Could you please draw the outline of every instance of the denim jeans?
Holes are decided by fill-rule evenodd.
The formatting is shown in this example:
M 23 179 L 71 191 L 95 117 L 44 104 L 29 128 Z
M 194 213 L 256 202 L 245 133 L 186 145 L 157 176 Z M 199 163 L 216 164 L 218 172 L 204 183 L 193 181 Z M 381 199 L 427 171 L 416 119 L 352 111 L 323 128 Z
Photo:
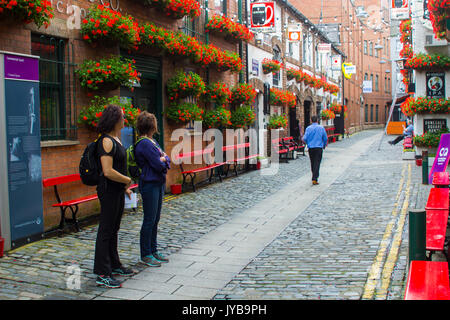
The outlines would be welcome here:
M 165 184 L 140 182 L 139 189 L 142 196 L 144 216 L 140 234 L 140 253 L 142 258 L 156 252 L 157 250 L 157 232 L 165 189 Z

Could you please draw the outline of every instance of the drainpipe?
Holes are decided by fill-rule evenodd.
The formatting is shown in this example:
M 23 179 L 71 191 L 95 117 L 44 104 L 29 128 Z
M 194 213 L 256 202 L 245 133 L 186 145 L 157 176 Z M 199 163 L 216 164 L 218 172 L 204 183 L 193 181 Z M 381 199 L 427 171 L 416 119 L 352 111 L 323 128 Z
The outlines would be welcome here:
M 208 0 L 205 0 L 205 26 L 207 22 L 208 24 L 209 18 L 208 9 L 209 3 L 208 5 Z M 210 66 L 206 67 L 206 84 L 209 84 L 209 67 Z M 209 44 L 209 32 L 205 32 L 205 40 L 206 44 Z
M 242 24 L 242 0 L 238 0 L 238 22 Z M 240 40 L 239 43 L 239 55 L 241 59 L 242 62 L 243 60 L 243 47 L 242 40 Z M 239 74 L 239 82 L 242 83 L 244 82 L 242 69 L 241 72 Z M 248 70 L 248 65 L 247 68 Z

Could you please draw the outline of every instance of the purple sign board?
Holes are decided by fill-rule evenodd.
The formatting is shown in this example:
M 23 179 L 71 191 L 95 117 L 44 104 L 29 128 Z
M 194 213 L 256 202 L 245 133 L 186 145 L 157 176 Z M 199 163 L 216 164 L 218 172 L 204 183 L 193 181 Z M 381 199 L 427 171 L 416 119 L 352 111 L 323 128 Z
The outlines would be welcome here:
M 429 184 L 432 184 L 433 176 L 435 172 L 445 172 L 447 168 L 449 162 L 450 156 L 449 152 L 450 148 L 450 134 L 442 134 L 441 137 L 439 145 L 431 171 L 429 175 Z
M 28 57 L 17 55 L 4 54 L 4 61 L 5 79 L 21 80 L 30 81 L 39 81 L 39 60 L 35 58 Z

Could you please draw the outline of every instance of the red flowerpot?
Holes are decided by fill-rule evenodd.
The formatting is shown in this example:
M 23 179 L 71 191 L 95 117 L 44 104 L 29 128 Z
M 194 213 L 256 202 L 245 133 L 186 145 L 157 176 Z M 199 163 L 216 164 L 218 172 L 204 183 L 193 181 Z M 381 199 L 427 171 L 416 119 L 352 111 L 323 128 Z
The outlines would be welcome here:
M 182 192 L 182 185 L 180 184 L 174 184 L 172 185 L 171 186 L 171 193 L 175 195 L 177 194 L 181 194 Z
M 416 159 L 416 165 L 418 166 L 422 166 L 422 159 Z
M 2 258 L 4 253 L 4 245 L 5 239 L 1 237 L 0 238 L 0 258 Z

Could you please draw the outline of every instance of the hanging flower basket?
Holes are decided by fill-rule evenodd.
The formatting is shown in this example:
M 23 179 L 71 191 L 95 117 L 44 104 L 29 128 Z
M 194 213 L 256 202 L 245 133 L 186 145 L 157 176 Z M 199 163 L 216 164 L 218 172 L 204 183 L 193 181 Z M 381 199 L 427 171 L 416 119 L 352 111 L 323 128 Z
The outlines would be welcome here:
M 99 5 L 91 8 L 86 18 L 82 20 L 82 23 L 80 32 L 84 40 L 90 43 L 98 43 L 106 45 L 117 44 L 124 48 L 133 48 L 137 49 L 141 40 L 140 35 L 140 28 L 138 24 L 132 16 L 124 15 L 109 8 L 105 5 Z
M 282 90 L 275 88 L 271 88 L 270 91 L 270 103 L 271 105 L 282 106 L 288 106 L 292 108 L 296 107 L 296 98 L 294 94 L 293 93 L 286 90 Z
M 450 56 L 443 56 L 435 54 L 431 55 L 423 54 L 417 54 L 412 57 L 405 62 L 405 67 L 417 70 L 450 70 Z
M 175 76 L 169 79 L 166 86 L 170 102 L 175 102 L 179 100 L 190 96 L 195 98 L 199 98 L 205 91 L 205 84 L 200 75 L 189 71 L 188 75 L 181 71 L 178 71 Z
M 140 80 L 134 65 L 134 61 L 132 60 L 121 58 L 117 56 L 111 56 L 111 58 L 106 59 L 102 59 L 98 61 L 91 60 L 87 60 L 82 63 L 76 71 L 80 79 L 81 86 L 89 90 L 112 90 L 122 86 L 133 88 L 133 83 Z
M 167 108 L 166 113 L 168 119 L 176 123 L 187 123 L 191 121 L 202 121 L 203 119 L 204 110 L 200 108 L 197 104 L 191 103 L 182 103 L 178 104 L 174 104 Z
M 168 17 L 175 19 L 180 19 L 184 17 L 195 18 L 201 16 L 200 3 L 195 0 L 140 0 L 146 5 L 155 8 Z
M 274 73 L 279 72 L 282 66 L 282 63 L 278 61 L 270 59 L 265 58 L 262 62 L 262 67 L 264 75 L 265 74 Z
M 252 40 L 254 37 L 253 33 L 245 26 L 230 19 L 224 16 L 217 15 L 213 15 L 209 20 L 205 26 L 205 31 L 219 35 L 224 36 L 227 41 L 234 43 L 242 40 L 247 42 Z
M 256 116 L 255 112 L 254 112 L 250 106 L 241 106 L 231 113 L 231 117 L 230 121 L 231 123 L 231 127 L 236 129 L 239 128 L 243 128 L 251 125 L 255 122 Z
M 224 106 L 228 105 L 231 101 L 231 92 L 227 85 L 220 81 L 218 81 L 207 86 L 204 94 L 202 98 L 205 102 L 211 102 L 215 103 L 216 106 Z
M 206 112 L 205 116 L 204 117 L 204 122 L 208 129 L 209 128 L 215 128 L 231 126 L 232 125 L 231 120 L 231 112 L 223 107 L 220 107 Z
M 332 111 L 327 109 L 323 109 L 325 110 L 322 110 L 320 115 L 322 120 L 327 120 L 334 119 L 335 117 L 335 113 Z
M 245 83 L 241 83 L 232 89 L 231 102 L 233 105 L 237 106 L 242 104 L 246 105 L 250 105 L 253 104 L 257 94 L 256 90 L 250 85 Z
M 446 39 L 446 20 L 450 18 L 450 1 L 446 0 L 428 0 L 428 9 L 430 14 L 430 18 L 435 36 L 438 39 Z
M 433 148 L 437 148 L 439 145 L 440 139 L 442 134 L 450 133 L 450 131 L 446 128 L 439 131 L 440 132 L 432 133 L 428 132 L 423 134 L 420 136 L 415 136 L 413 140 L 415 146 L 420 147 Z
M 53 10 L 51 2 L 46 0 L 2 0 L 0 3 L 0 21 L 4 21 L 6 20 L 13 21 L 17 23 L 18 21 L 23 22 L 27 24 L 33 22 L 34 22 L 39 28 L 43 26 L 46 28 L 50 25 L 50 21 L 53 17 Z
M 414 97 L 409 97 L 402 103 L 400 107 L 402 112 L 408 117 L 412 116 L 416 114 L 446 114 L 450 113 L 450 99 L 429 99 L 424 97 L 412 98 Z
M 95 96 L 90 105 L 82 109 L 78 119 L 78 123 L 86 126 L 90 129 L 95 130 L 98 125 L 98 122 L 102 115 L 103 110 L 110 104 L 117 105 L 121 107 L 124 113 L 125 118 L 124 122 L 125 126 L 130 127 L 134 127 L 136 123 L 137 116 L 140 114 L 141 110 L 133 106 L 130 101 L 123 102 L 118 96 L 116 96 L 109 98 Z
M 270 117 L 268 124 L 268 129 L 275 129 L 286 128 L 288 123 L 288 120 L 286 114 L 281 114 L 283 115 L 274 115 Z

